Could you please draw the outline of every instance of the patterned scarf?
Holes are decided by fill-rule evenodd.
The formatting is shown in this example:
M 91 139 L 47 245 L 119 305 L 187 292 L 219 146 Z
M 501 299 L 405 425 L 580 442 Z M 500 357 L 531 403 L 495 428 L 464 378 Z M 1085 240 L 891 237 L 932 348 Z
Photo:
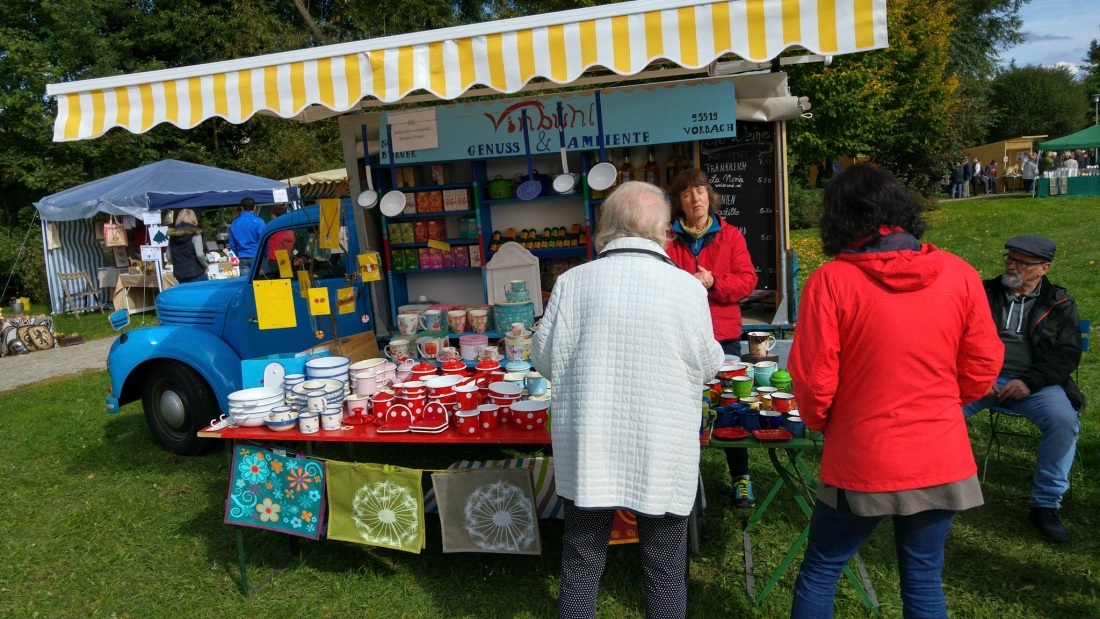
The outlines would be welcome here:
M 684 217 L 679 217 L 679 222 L 683 230 L 695 240 L 700 239 L 710 228 L 712 224 L 712 215 L 709 214 L 704 224 L 698 229 L 693 228 L 688 225 Z

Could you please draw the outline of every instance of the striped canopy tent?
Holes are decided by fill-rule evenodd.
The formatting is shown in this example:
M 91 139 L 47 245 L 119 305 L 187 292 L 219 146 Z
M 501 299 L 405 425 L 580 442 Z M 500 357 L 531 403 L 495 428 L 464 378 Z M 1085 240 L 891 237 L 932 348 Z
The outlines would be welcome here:
M 307 174 L 287 179 L 281 182 L 297 187 L 302 200 L 310 201 L 314 200 L 339 198 L 349 196 L 349 186 L 347 169 L 342 168 Z
M 748 61 L 765 62 L 794 47 L 828 56 L 887 47 L 886 0 L 638 0 L 607 5 L 172 69 L 49 85 L 46 92 L 59 100 L 53 140 L 66 141 L 94 138 L 117 126 L 139 134 L 162 122 L 189 129 L 214 116 L 238 124 L 258 113 L 308 121 L 356 109 L 366 102 L 394 103 L 419 90 L 444 100 L 459 98 L 479 85 L 492 92 L 517 93 L 534 84 L 571 84 L 592 68 L 602 68 L 621 76 L 636 76 L 656 62 L 670 62 L 689 70 L 703 70 L 730 53 Z

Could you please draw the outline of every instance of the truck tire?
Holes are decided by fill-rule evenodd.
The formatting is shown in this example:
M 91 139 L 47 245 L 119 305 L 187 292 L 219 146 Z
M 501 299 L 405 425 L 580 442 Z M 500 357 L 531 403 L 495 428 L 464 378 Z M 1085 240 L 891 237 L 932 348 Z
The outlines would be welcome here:
M 205 380 L 190 367 L 175 361 L 164 361 L 151 368 L 144 382 L 142 393 L 142 403 L 149 428 L 160 445 L 178 455 L 188 456 L 199 455 L 212 447 L 215 441 L 197 438 L 197 432 L 208 425 L 211 419 L 217 418 L 220 413 L 215 396 Z

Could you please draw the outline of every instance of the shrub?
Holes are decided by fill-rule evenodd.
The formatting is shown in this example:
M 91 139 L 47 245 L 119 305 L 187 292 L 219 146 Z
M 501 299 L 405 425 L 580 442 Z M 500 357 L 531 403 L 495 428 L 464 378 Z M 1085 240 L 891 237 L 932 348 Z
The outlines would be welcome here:
M 802 185 L 800 181 L 792 179 L 789 185 L 789 194 L 788 198 L 790 213 L 790 229 L 797 230 L 815 228 L 819 225 L 823 209 L 822 198 L 822 190 L 808 188 Z
M 26 228 L 0 227 L 0 292 L 7 285 L 5 296 L 0 302 L 5 302 L 12 297 L 26 296 L 35 301 L 45 301 L 49 298 L 41 236 L 33 229 L 28 236 Z M 19 251 L 25 237 L 26 241 L 21 257 Z

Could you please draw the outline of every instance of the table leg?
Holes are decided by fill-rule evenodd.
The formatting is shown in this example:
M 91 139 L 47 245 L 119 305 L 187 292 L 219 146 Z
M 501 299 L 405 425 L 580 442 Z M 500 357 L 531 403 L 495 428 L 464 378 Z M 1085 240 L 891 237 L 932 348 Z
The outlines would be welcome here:
M 247 598 L 249 595 L 245 558 L 245 554 L 242 527 L 234 527 L 236 536 L 240 582 L 239 584 L 242 595 Z M 233 456 L 236 445 L 236 440 L 225 441 L 227 458 L 230 470 L 232 470 Z

